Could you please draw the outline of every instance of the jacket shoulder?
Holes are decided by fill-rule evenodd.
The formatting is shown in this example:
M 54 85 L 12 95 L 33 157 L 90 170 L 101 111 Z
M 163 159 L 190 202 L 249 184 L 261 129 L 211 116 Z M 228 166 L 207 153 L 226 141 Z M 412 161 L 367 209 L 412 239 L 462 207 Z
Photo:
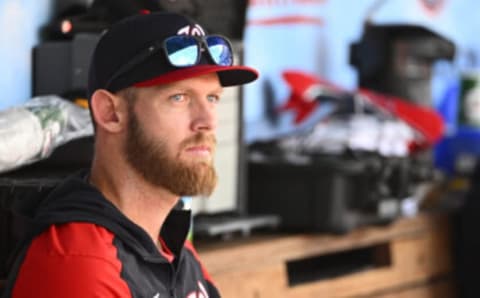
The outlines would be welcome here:
M 30 245 L 18 273 L 13 290 L 13 297 L 28 297 L 34 292 L 37 297 L 87 297 L 91 295 L 98 297 L 116 296 L 121 297 L 130 297 L 130 292 L 126 283 L 120 276 L 122 265 L 117 256 L 117 250 L 113 243 L 114 235 L 103 227 L 89 223 L 69 223 L 58 225 L 53 225 L 35 238 Z

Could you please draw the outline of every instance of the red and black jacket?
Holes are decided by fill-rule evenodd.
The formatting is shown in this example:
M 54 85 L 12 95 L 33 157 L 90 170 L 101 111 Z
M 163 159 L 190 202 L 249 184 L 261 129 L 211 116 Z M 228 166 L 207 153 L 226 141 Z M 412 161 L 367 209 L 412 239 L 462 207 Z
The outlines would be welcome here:
M 143 297 L 210 298 L 221 297 L 203 267 L 191 243 L 185 240 L 190 224 L 190 211 L 172 209 L 165 222 L 159 235 L 165 253 L 161 252 L 144 230 L 125 217 L 112 203 L 105 199 L 101 193 L 86 182 L 87 173 L 80 173 L 69 178 L 47 196 L 37 208 L 34 219 L 35 224 L 31 234 L 19 252 L 10 272 L 3 297 L 34 297 L 38 298 L 77 297 Z

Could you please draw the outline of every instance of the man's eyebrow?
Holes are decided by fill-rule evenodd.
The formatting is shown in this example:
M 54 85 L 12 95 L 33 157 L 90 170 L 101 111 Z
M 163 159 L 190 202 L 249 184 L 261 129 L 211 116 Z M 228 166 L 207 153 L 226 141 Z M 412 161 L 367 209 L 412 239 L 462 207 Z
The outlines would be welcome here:
M 216 88 L 210 92 L 213 93 L 222 94 L 224 90 L 224 89 L 223 87 L 220 87 Z
M 223 87 L 217 87 L 219 88 L 215 88 L 209 89 L 211 90 L 206 93 L 210 94 L 222 94 L 224 89 Z M 178 89 L 183 90 L 187 92 L 195 92 L 197 91 L 196 88 L 193 88 L 187 85 L 185 86 L 179 86 Z M 173 89 L 175 89 L 174 87 Z
M 155 86 L 155 90 L 161 91 L 174 92 L 178 91 L 185 92 L 195 92 L 196 90 L 190 86 L 188 85 L 180 85 L 172 86 L 159 84 Z M 210 94 L 223 94 L 224 90 L 224 87 L 220 86 L 215 88 L 214 88 L 210 91 L 207 92 Z

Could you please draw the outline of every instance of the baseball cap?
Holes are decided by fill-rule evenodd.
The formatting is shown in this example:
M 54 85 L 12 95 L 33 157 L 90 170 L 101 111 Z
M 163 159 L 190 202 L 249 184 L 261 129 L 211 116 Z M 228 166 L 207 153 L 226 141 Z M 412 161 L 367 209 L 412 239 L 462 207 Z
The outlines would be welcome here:
M 168 83 L 210 73 L 217 73 L 222 86 L 226 87 L 244 84 L 254 81 L 258 76 L 258 71 L 250 67 L 238 65 L 219 65 L 208 58 L 206 52 L 201 52 L 201 57 L 195 65 L 184 67 L 176 67 L 169 62 L 165 53 L 159 52 L 151 55 L 135 64 L 126 71 L 118 73 L 127 64 L 131 65 L 134 58 L 147 49 L 153 44 L 161 42 L 173 36 L 188 35 L 199 37 L 207 36 L 205 31 L 200 25 L 190 18 L 176 13 L 166 12 L 155 12 L 146 14 L 140 14 L 123 19 L 110 27 L 99 40 L 92 56 L 89 72 L 88 89 L 88 99 L 98 89 L 106 89 L 112 93 L 131 86 L 142 87 Z

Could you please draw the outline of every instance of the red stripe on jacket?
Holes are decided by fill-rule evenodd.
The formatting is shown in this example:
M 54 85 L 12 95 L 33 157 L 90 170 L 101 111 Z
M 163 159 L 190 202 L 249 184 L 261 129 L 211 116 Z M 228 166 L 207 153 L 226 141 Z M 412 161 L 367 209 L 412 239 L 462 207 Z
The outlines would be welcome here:
M 186 240 L 184 244 L 184 247 L 191 252 L 194 257 L 200 265 L 201 267 L 202 272 L 205 279 L 205 280 L 209 282 L 216 287 L 216 286 L 208 271 L 207 272 L 206 268 L 201 261 L 199 256 L 197 252 L 192 243 L 188 240 Z
M 127 284 L 121 277 L 122 264 L 117 258 L 117 249 L 113 244 L 114 235 L 103 227 L 89 223 L 69 223 L 65 224 L 52 226 L 40 235 L 34 239 L 20 268 L 15 285 L 13 289 L 12 297 L 17 298 L 27 297 L 46 298 L 55 298 L 66 297 L 73 298 L 96 297 L 132 297 Z

